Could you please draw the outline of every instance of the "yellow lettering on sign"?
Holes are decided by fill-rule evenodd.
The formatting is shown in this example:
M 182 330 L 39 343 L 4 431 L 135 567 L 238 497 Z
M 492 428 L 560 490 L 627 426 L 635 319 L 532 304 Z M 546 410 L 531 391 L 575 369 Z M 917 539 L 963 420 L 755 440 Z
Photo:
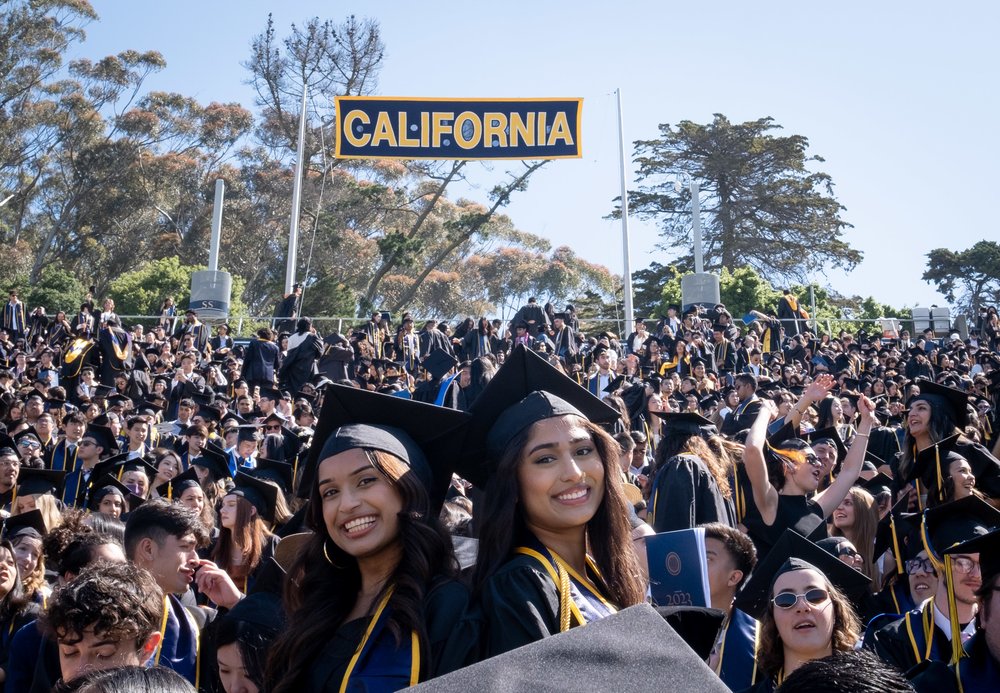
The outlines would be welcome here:
M 436 148 L 442 146 L 442 135 L 451 134 L 453 130 L 451 122 L 454 118 L 453 112 L 438 112 L 434 111 L 431 115 L 432 124 L 431 128 L 432 138 L 432 146 Z
M 536 141 L 539 146 L 541 146 L 545 144 L 547 140 L 546 126 L 547 114 L 543 111 L 539 111 L 537 118 L 537 136 Z
M 482 134 L 482 124 L 477 115 L 470 111 L 465 111 L 456 118 L 454 124 L 454 137 L 457 144 L 464 149 L 472 149 L 478 144 Z M 472 125 L 472 135 L 468 138 L 465 137 L 464 126 L 467 122 Z
M 531 111 L 526 114 L 526 121 L 520 112 L 511 112 L 509 122 L 510 128 L 510 147 L 516 147 L 521 145 L 530 146 L 535 146 L 535 112 Z
M 504 113 L 488 112 L 483 116 L 484 124 L 483 143 L 485 147 L 490 147 L 497 146 L 507 148 L 507 134 L 505 130 L 507 126 L 507 117 Z M 497 140 L 497 144 L 494 146 L 494 136 Z
M 426 111 L 421 111 L 420 116 L 420 146 L 424 148 L 429 147 L 430 143 L 430 114 Z
M 398 115 L 398 128 L 397 128 L 399 144 L 400 147 L 416 147 L 420 144 L 419 140 L 415 137 L 412 138 L 408 137 L 408 130 L 407 115 L 405 111 L 400 111 Z
M 557 140 L 563 140 L 566 144 L 571 146 L 574 144 L 566 113 L 563 111 L 558 111 L 555 116 L 551 130 L 546 145 L 553 146 Z
M 375 130 L 371 140 L 371 146 L 375 147 L 385 142 L 394 147 L 398 145 L 392 126 L 389 114 L 382 110 L 378 114 L 375 126 Z
M 367 145 L 371 138 L 370 134 L 364 134 L 360 136 L 356 135 L 354 131 L 354 125 L 355 121 L 361 124 L 367 125 L 371 123 L 367 114 L 362 111 L 355 110 L 350 112 L 345 116 L 343 124 L 343 135 L 351 145 L 358 147 L 363 147 Z

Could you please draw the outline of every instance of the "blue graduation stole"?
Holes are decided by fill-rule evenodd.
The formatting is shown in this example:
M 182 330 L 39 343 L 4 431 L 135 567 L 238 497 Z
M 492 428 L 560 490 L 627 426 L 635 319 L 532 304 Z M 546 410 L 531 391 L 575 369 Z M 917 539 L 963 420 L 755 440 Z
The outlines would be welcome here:
M 559 614 L 560 632 L 564 632 L 570 628 L 604 618 L 617 612 L 617 608 L 604 597 L 592 581 L 578 573 L 554 552 L 535 539 L 530 546 L 516 547 L 515 553 L 529 556 L 539 562 L 554 583 L 560 600 Z M 600 573 L 591 558 L 587 555 L 586 560 L 588 569 L 601 579 Z
M 995 689 L 1000 681 L 1000 670 L 986 645 L 984 633 L 980 629 L 965 645 L 966 656 L 959 660 L 956 671 L 959 690 L 965 693 L 970 693 Z
M 367 628 L 357 649 L 349 662 L 339 688 L 340 693 L 352 692 L 363 693 L 388 693 L 415 685 L 419 682 L 421 663 L 419 636 L 411 630 L 410 637 L 397 646 L 395 638 L 387 627 L 391 614 L 388 603 L 394 589 L 390 587 L 380 602 Z
M 435 400 L 435 405 L 442 406 L 448 389 L 453 381 L 460 375 L 456 373 L 444 379 L 441 384 Z
M 67 444 L 64 439 L 55 447 L 53 452 L 51 469 L 57 471 L 64 471 L 71 472 L 77 470 L 77 457 L 79 450 L 78 444 L 71 459 L 67 465 L 66 455 Z
M 934 604 L 933 597 L 926 602 L 923 609 L 915 609 L 906 613 L 904 617 L 904 627 L 917 664 L 930 659 L 947 663 L 951 657 L 950 653 L 943 658 L 934 640 L 935 621 L 933 616 Z
M 734 607 L 721 640 L 716 671 L 722 681 L 733 691 L 739 691 L 750 687 L 756 683 L 757 675 L 756 649 L 758 634 L 758 622 L 747 614 Z
M 85 482 L 83 468 L 78 468 L 66 475 L 62 501 L 65 505 L 75 507 L 85 506 L 87 496 L 92 480 Z
M 171 594 L 164 597 L 164 612 L 161 627 L 161 642 L 153 659 L 153 664 L 166 667 L 181 675 L 197 688 L 200 684 L 200 631 L 192 617 L 176 596 Z

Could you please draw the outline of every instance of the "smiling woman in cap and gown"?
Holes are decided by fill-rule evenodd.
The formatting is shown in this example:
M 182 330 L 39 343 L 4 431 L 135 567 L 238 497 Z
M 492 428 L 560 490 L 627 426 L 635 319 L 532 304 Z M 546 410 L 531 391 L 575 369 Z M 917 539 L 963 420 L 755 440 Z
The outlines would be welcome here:
M 518 346 L 472 407 L 473 420 L 459 473 L 485 492 L 482 514 L 478 516 L 480 545 L 474 581 L 488 622 L 485 650 L 489 657 L 610 615 L 621 609 L 645 601 L 645 588 L 630 535 L 630 507 L 621 488 L 617 443 L 594 422 L 611 423 L 619 414 L 524 347 Z
M 328 389 L 304 476 L 311 490 L 305 525 L 314 532 L 289 570 L 284 593 L 290 626 L 273 648 L 267 679 L 271 693 L 310 691 L 394 691 L 468 664 L 477 644 L 474 621 L 467 619 L 468 591 L 457 579 L 458 569 L 449 538 L 437 520 L 451 477 L 451 464 L 469 416 L 459 411 L 332 384 Z
M 940 448 L 942 442 L 961 432 L 969 420 L 968 407 L 969 398 L 966 392 L 918 378 L 919 394 L 910 399 L 906 416 L 907 426 L 899 468 L 900 476 L 904 482 L 915 482 L 922 503 L 925 493 L 927 505 L 934 505 L 944 502 L 946 493 L 945 483 L 948 472 L 946 459 L 947 451 Z M 1000 461 L 984 447 L 960 435 L 955 441 L 949 443 L 948 449 L 967 460 L 976 479 L 976 488 L 990 498 L 1000 498 Z
M 865 592 L 870 582 L 868 578 L 793 531 L 787 529 L 775 544 L 774 548 L 758 565 L 735 601 L 735 607 L 759 620 L 761 624 L 757 652 L 756 684 L 747 690 L 753 693 L 770 693 L 778 688 L 786 676 L 808 661 L 854 650 L 860 636 L 861 625 L 850 603 L 850 596 Z

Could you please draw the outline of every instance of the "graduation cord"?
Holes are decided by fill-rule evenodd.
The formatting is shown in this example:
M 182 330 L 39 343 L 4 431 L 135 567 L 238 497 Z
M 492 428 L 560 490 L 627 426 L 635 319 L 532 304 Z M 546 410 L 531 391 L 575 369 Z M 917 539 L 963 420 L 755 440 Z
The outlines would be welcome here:
M 925 652 L 922 656 L 915 637 L 912 626 L 912 612 L 907 613 L 904 619 L 908 638 L 918 664 L 931 658 L 931 654 L 933 642 L 933 616 L 934 602 L 932 596 L 925 608 L 921 613 L 921 622 L 922 632 L 925 642 Z
M 194 685 L 196 689 L 200 689 L 201 649 L 200 634 L 200 630 L 195 624 L 191 623 L 191 618 L 186 612 L 182 614 L 187 620 L 194 634 L 195 646 L 195 678 Z M 160 631 L 160 640 L 157 647 L 154 659 L 154 665 L 159 666 L 165 636 L 169 618 L 169 597 L 164 594 L 163 601 L 164 605 L 163 614 Z M 181 607 L 183 612 L 185 607 Z
M 548 560 L 538 552 L 525 547 L 518 547 L 515 552 L 530 556 L 540 562 L 556 585 L 559 596 L 559 612 L 560 632 L 566 632 L 571 628 L 570 618 L 571 614 L 577 618 L 580 625 L 585 623 L 582 614 L 570 598 L 570 591 L 569 576 L 562 565 L 552 566 Z

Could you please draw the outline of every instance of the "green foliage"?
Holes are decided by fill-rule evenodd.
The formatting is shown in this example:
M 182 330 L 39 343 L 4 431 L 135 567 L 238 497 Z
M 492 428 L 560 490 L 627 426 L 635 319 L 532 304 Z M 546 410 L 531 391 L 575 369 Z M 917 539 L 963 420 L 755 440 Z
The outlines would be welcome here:
M 32 309 L 39 306 L 45 307 L 48 314 L 53 315 L 61 309 L 71 316 L 83 301 L 85 294 L 85 288 L 72 272 L 53 266 L 47 266 L 42 271 L 38 282 L 31 285 L 24 293 L 24 300 Z
M 208 267 L 182 265 L 177 257 L 168 257 L 144 263 L 135 269 L 120 276 L 110 283 L 109 297 L 115 299 L 116 311 L 119 315 L 159 315 L 161 304 L 166 297 L 173 297 L 176 306 L 183 312 L 190 300 L 191 276 L 193 272 L 206 269 Z M 243 290 L 241 277 L 233 276 L 233 295 L 230 305 L 230 319 L 246 314 L 246 310 L 239 298 Z
M 819 268 L 834 267 L 850 271 L 863 257 L 842 239 L 844 229 L 851 226 L 840 218 L 843 208 L 833 195 L 833 182 L 827 174 L 810 171 L 810 165 L 824 161 L 819 156 L 807 156 L 808 140 L 801 136 L 776 137 L 772 132 L 781 128 L 770 118 L 735 124 L 717 113 L 712 123 L 704 125 L 684 120 L 675 127 L 660 124 L 660 138 L 636 142 L 637 190 L 630 195 L 630 206 L 638 216 L 660 222 L 664 250 L 673 251 L 676 247 L 691 248 L 690 187 L 675 188 L 675 181 L 695 180 L 700 184 L 703 245 L 706 269 L 718 271 L 746 265 L 774 283 L 800 280 Z
M 927 255 L 927 268 L 922 278 L 934 286 L 961 310 L 970 315 L 976 314 L 980 306 L 995 305 L 1000 302 L 1000 246 L 997 242 L 984 240 L 963 251 L 954 251 L 944 248 L 933 249 Z

